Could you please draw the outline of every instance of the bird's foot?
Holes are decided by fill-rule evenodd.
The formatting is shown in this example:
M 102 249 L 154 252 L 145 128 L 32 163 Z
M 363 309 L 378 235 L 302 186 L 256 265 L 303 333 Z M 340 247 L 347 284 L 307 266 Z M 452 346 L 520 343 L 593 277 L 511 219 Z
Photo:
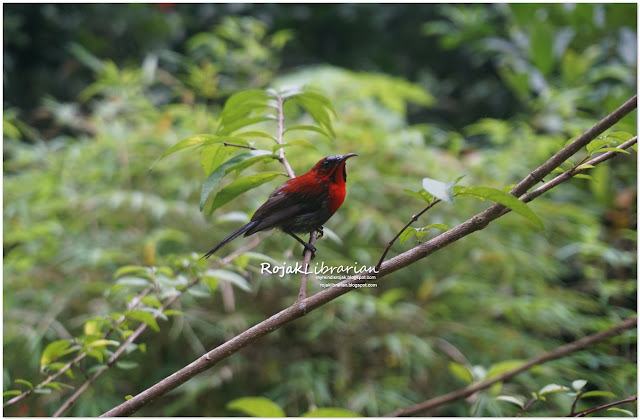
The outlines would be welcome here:
M 318 234 L 316 238 L 317 239 L 318 239 L 322 238 L 324 234 L 323 230 L 323 226 L 319 226 L 316 230 Z
M 315 257 L 315 254 L 317 250 L 315 247 L 309 244 L 305 244 L 305 249 L 303 250 L 302 257 L 305 258 L 307 251 L 310 251 L 311 253 L 311 259 L 312 261 Z

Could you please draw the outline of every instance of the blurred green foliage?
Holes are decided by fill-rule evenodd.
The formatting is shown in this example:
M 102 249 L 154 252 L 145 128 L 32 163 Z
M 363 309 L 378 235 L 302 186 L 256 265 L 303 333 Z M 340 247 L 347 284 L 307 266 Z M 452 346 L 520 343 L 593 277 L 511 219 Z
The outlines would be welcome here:
M 93 345 L 95 351 L 59 382 L 77 387 L 108 358 L 115 346 L 99 338 L 121 314 L 128 318 L 109 339 L 121 341 L 142 322 L 159 328 L 147 328 L 119 365 L 111 368 L 66 413 L 75 416 L 97 416 L 191 362 L 196 357 L 291 304 L 297 296 L 297 276 L 260 276 L 259 261 L 296 262 L 300 245 L 281 234 L 265 235 L 259 246 L 213 274 L 198 256 L 249 218 L 281 178 L 239 196 L 209 217 L 198 210 L 204 180 L 216 166 L 210 149 L 190 149 L 160 161 L 150 173 L 147 169 L 173 145 L 194 135 L 217 133 L 226 98 L 240 90 L 308 86 L 327 96 L 336 112 L 330 123 L 335 136 L 293 130 L 284 140 L 306 140 L 317 149 L 294 146 L 284 149 L 296 173 L 304 173 L 322 156 L 358 152 L 359 158 L 350 161 L 347 201 L 326 227 L 316 260 L 331 265 L 374 265 L 388 241 L 425 204 L 403 190 L 420 191 L 424 177 L 449 182 L 465 174 L 462 184 L 502 188 L 513 184 L 636 92 L 636 4 L 525 5 L 271 5 L 5 5 L 5 100 L 3 116 L 4 390 L 25 390 L 46 378 L 39 369 L 70 360 L 67 351 Z M 337 406 L 362 415 L 380 415 L 461 387 L 499 371 L 510 361 L 525 359 L 592 332 L 608 328 L 637 310 L 636 153 L 632 152 L 590 170 L 591 179 L 574 179 L 529 204 L 545 225 L 544 232 L 515 214 L 507 215 L 484 230 L 380 281 L 379 287 L 356 290 L 256 342 L 140 412 L 160 416 L 213 416 L 238 414 L 231 402 L 243 397 L 266 397 L 289 416 Z M 521 409 L 495 397 L 499 395 L 528 395 L 553 382 L 568 387 L 576 380 L 587 380 L 585 391 L 607 391 L 620 399 L 636 393 L 636 333 L 629 331 L 601 344 L 531 370 L 501 386 L 427 414 L 455 416 L 513 416 Z M 5 409 L 4 415 L 50 416 L 71 393 L 61 384 Z M 413 227 L 441 224 L 453 227 L 488 204 L 462 199 L 430 209 Z M 568 414 L 574 397 L 558 391 L 528 411 L 542 417 Z M 285 109 L 288 125 L 314 125 L 314 117 L 293 106 Z M 394 245 L 390 257 L 440 233 L 433 229 Z M 179 293 L 174 310 L 152 322 L 148 317 L 162 301 Z M 276 160 L 256 162 L 244 175 L 283 170 Z M 636 111 L 610 130 L 636 134 Z M 153 288 L 136 310 L 126 311 L 132 297 L 150 284 Z M 578 411 L 614 399 L 601 396 L 578 401 Z M 55 48 L 46 48 L 48 31 L 59 32 Z M 200 274 L 205 281 L 185 291 L 185 285 Z M 214 192 L 234 182 L 231 173 Z M 18 79 L 38 80 L 27 89 Z M 317 282 L 310 283 L 310 292 L 321 290 Z

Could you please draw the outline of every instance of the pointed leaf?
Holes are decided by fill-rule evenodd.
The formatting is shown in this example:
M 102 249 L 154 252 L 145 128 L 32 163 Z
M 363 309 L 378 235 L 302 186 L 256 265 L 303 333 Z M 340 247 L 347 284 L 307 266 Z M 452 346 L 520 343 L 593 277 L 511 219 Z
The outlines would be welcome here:
M 134 310 L 125 312 L 125 316 L 141 322 L 146 324 L 150 327 L 156 331 L 160 330 L 156 320 L 150 312 L 139 310 Z
M 601 148 L 593 152 L 594 153 L 614 152 L 629 154 L 630 153 L 626 150 L 613 147 L 603 147 L 605 148 Z
M 32 383 L 26 380 L 22 379 L 16 379 L 14 382 L 17 384 L 21 384 L 26 386 L 30 391 L 31 389 L 32 391 L 33 387 Z
M 233 182 L 221 190 L 215 197 L 211 208 L 209 214 L 213 213 L 217 209 L 235 198 L 239 195 L 249 190 L 257 187 L 279 176 L 284 176 L 284 174 L 279 172 L 267 172 L 256 174 L 241 178 Z
M 266 116 L 259 116 L 244 118 L 225 125 L 219 127 L 216 134 L 220 136 L 226 136 L 231 134 L 235 131 L 239 129 L 247 126 L 256 124 L 267 121 L 272 121 L 276 119 L 274 115 L 268 115 Z
M 520 360 L 510 360 L 501 362 L 495 364 L 490 367 L 487 373 L 487 378 L 492 378 L 500 375 L 508 371 L 516 368 L 522 365 L 524 362 Z
M 417 233 L 416 229 L 411 227 L 407 227 L 400 235 L 398 239 L 400 242 L 401 245 Z
M 449 371 L 456 377 L 466 383 L 473 383 L 473 376 L 467 367 L 455 362 L 449 362 Z
M 525 403 L 521 399 L 514 396 L 502 395 L 496 397 L 496 400 L 509 402 L 518 406 L 523 409 Z
M 246 279 L 242 276 L 234 272 L 226 270 L 216 269 L 206 270 L 205 275 L 210 277 L 215 278 L 229 282 L 250 293 L 251 289 L 249 284 Z
M 619 412 L 632 417 L 636 417 L 634 413 L 628 410 L 615 407 L 611 407 L 613 408 L 608 408 L 607 411 L 610 411 Z
M 481 186 L 464 187 L 461 191 L 463 193 L 473 197 L 478 196 L 485 198 L 498 203 L 510 209 L 526 218 L 542 229 L 544 229 L 542 222 L 534 212 L 523 202 L 519 200 L 514 196 L 506 192 L 494 188 Z
M 278 149 L 286 147 L 295 146 L 301 146 L 303 147 L 312 149 L 317 150 L 316 146 L 314 145 L 310 142 L 306 140 L 302 139 L 297 139 L 299 140 L 293 140 L 283 144 L 278 144 L 274 146 L 273 145 L 272 151 L 275 153 Z
M 262 397 L 245 397 L 230 401 L 227 405 L 226 408 L 230 410 L 236 410 L 248 415 L 256 417 L 286 417 L 286 415 L 280 407 L 269 399 Z
M 61 357 L 73 351 L 69 349 L 70 341 L 66 340 L 59 340 L 48 344 L 42 354 L 40 362 L 40 366 L 45 366 L 56 360 Z
M 413 197 L 428 203 L 433 199 L 433 196 L 422 189 L 419 191 L 414 191 L 407 189 L 402 190 L 407 194 Z
M 200 205 L 200 212 L 204 208 L 204 204 L 211 193 L 218 185 L 220 181 L 224 176 L 227 173 L 237 165 L 250 158 L 263 155 L 271 155 L 271 152 L 262 150 L 252 150 L 252 151 L 239 154 L 226 161 L 226 162 L 219 166 L 208 176 L 203 185 L 201 194 Z
M 580 399 L 587 398 L 596 397 L 600 397 L 615 398 L 615 394 L 611 392 L 607 391 L 596 390 L 583 393 L 580 397 Z
M 579 391 L 587 384 L 587 380 L 580 379 L 578 380 L 574 380 L 572 383 L 572 387 L 575 391 Z
M 589 154 L 592 154 L 594 151 L 606 146 L 610 144 L 610 141 L 605 139 L 600 138 L 592 141 L 588 144 L 587 144 L 586 148 Z
M 422 182 L 422 186 L 425 191 L 437 198 L 450 204 L 454 203 L 453 187 L 456 181 L 447 183 L 428 178 L 423 178 Z
M 561 385 L 555 384 L 549 384 L 545 386 L 538 392 L 541 397 L 547 394 L 559 392 L 570 391 L 571 389 L 567 387 Z
M 200 135 L 193 136 L 179 142 L 166 151 L 162 156 L 153 163 L 149 170 L 150 170 L 161 160 L 165 157 L 171 154 L 186 148 L 198 145 L 203 143 L 207 141 L 213 140 L 217 137 L 213 135 L 202 134 Z
M 330 138 L 329 134 L 322 129 L 316 126 L 308 125 L 298 125 L 296 126 L 291 126 L 284 130 L 283 135 L 291 131 L 302 130 L 307 131 L 311 131 L 319 133 L 329 138 Z

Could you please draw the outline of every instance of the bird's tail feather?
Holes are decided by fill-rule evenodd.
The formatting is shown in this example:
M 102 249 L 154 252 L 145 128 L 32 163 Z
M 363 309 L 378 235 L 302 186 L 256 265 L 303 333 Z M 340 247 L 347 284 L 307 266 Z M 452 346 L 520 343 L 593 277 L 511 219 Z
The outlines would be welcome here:
M 259 221 L 251 221 L 238 229 L 223 240 L 208 252 L 202 257 L 207 259 L 222 247 L 226 244 L 249 230 L 256 225 Z

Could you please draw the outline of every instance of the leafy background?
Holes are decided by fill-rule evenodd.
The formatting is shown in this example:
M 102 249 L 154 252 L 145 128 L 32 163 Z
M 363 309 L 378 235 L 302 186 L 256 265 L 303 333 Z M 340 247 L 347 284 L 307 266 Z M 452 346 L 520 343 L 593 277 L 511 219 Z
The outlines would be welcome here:
M 168 148 L 191 135 L 215 133 L 226 98 L 241 90 L 307 85 L 327 95 L 336 111 L 331 140 L 318 133 L 300 132 L 288 140 L 303 139 L 316 147 L 286 147 L 287 157 L 299 175 L 325 155 L 357 152 L 359 157 L 349 161 L 348 200 L 326 226 L 334 234 L 320 240 L 318 259 L 332 265 L 374 265 L 387 242 L 423 204 L 403 191 L 419 191 L 424 176 L 448 182 L 464 174 L 463 184 L 502 188 L 515 182 L 636 92 L 637 8 L 635 4 L 526 5 L 169 5 L 11 5 L 4 6 L 3 209 L 3 390 L 24 389 L 17 379 L 40 383 L 43 351 L 52 341 L 87 338 L 100 319 L 122 311 L 141 285 L 116 279 L 117 269 L 127 265 L 170 267 L 169 280 L 179 282 L 187 275 L 180 262 L 195 259 L 247 219 L 282 178 L 275 179 L 221 207 L 211 217 L 199 211 L 200 188 L 208 172 L 197 149 L 173 155 L 147 170 Z M 636 311 L 636 156 L 634 151 L 590 172 L 592 179 L 575 179 L 530 204 L 544 222 L 544 233 L 516 215 L 509 215 L 476 234 L 384 280 L 374 289 L 359 289 L 262 339 L 143 410 L 145 416 L 213 416 L 241 414 L 228 403 L 242 397 L 264 396 L 293 416 L 318 407 L 339 407 L 364 415 L 379 415 L 451 391 L 502 369 L 505 362 L 527 358 L 618 322 Z M 196 357 L 290 304 L 297 294 L 297 276 L 265 277 L 257 273 L 258 260 L 244 258 L 230 267 L 246 281 L 198 287 L 185 291 L 173 307 L 180 311 L 145 332 L 121 364 L 107 371 L 66 414 L 77 416 L 97 416 L 192 361 Z M 636 393 L 636 335 L 634 331 L 523 374 L 503 386 L 502 394 L 527 396 L 552 382 L 570 387 L 573 380 L 587 379 L 586 389 L 607 391 L 620 398 Z M 453 416 L 513 416 L 520 408 L 495 398 L 499 390 L 493 389 L 430 414 Z M 5 415 L 50 416 L 71 391 L 59 385 L 4 410 Z M 473 200 L 456 200 L 454 205 L 441 204 L 424 215 L 415 227 L 438 223 L 454 226 L 487 205 Z M 277 233 L 264 239 L 254 252 L 277 261 L 298 261 L 299 244 Z M 568 415 L 571 397 L 559 392 L 531 410 L 538 416 Z M 76 388 L 110 350 L 107 345 L 61 381 Z M 276 160 L 252 166 L 245 174 L 283 170 Z M 309 115 L 289 108 L 285 117 L 293 124 L 309 124 Z M 635 111 L 613 130 L 636 133 Z M 415 236 L 393 248 L 391 256 L 418 243 Z M 599 397 L 581 400 L 580 410 L 609 400 Z

